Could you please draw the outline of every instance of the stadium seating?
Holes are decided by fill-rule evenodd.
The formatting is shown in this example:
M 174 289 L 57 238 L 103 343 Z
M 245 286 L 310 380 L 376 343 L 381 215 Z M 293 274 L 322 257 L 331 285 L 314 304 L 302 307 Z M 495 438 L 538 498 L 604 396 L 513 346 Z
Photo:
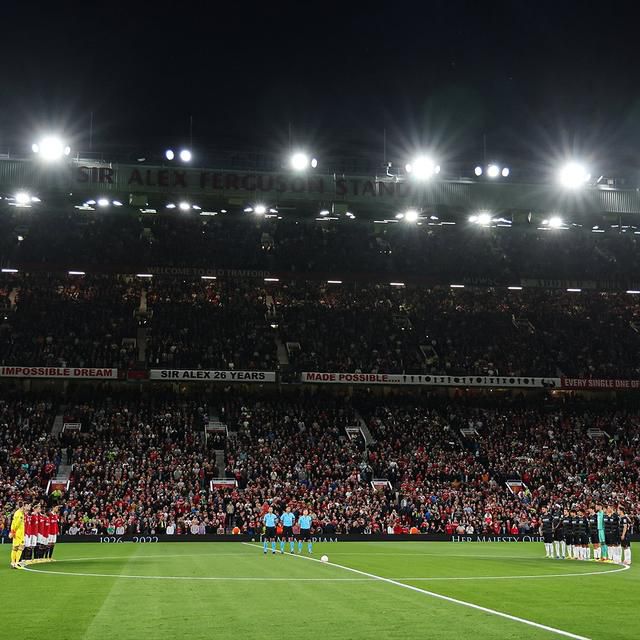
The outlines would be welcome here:
M 325 534 L 399 532 L 415 527 L 422 532 L 535 532 L 540 505 L 587 505 L 599 500 L 636 504 L 640 496 L 638 445 L 638 412 L 587 405 L 569 411 L 560 401 L 541 408 L 538 403 L 493 401 L 453 402 L 445 397 L 399 398 L 357 397 L 351 402 L 337 396 L 243 395 L 227 393 L 215 397 L 185 398 L 158 391 L 141 398 L 136 392 L 109 398 L 98 392 L 65 405 L 66 419 L 83 424 L 80 432 L 63 433 L 60 441 L 48 438 L 56 407 L 51 401 L 11 400 L 0 405 L 0 497 L 5 517 L 18 499 L 41 494 L 61 463 L 72 465 L 70 492 L 63 499 L 62 530 L 76 535 L 120 532 L 148 534 L 227 533 L 234 527 L 253 533 L 267 504 L 309 506 L 314 514 L 314 529 Z M 214 416 L 228 427 L 228 435 L 206 438 L 204 427 Z M 351 439 L 345 427 L 363 425 L 368 435 Z M 235 486 L 216 485 L 210 481 L 223 477 Z M 371 484 L 373 479 L 389 482 L 380 490 Z M 601 432 L 589 438 L 589 429 Z
M 281 371 L 294 381 L 300 371 L 524 376 L 640 379 L 640 365 L 635 356 L 640 340 L 639 309 L 634 295 L 623 293 L 571 292 L 530 288 L 520 291 L 485 287 L 460 289 L 281 281 L 276 283 L 234 278 L 216 280 L 163 276 L 148 280 L 118 276 L 52 276 L 40 274 L 4 275 L 0 280 L 0 364 L 80 367 L 221 369 Z

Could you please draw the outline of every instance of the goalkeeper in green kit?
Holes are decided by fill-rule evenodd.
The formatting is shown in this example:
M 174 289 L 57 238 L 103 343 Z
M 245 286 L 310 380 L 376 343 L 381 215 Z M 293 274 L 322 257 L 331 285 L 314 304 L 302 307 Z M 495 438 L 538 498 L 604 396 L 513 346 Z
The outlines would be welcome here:
M 605 515 L 601 504 L 596 504 L 597 516 L 597 528 L 598 538 L 600 545 L 600 552 L 598 560 L 603 561 L 607 560 L 607 553 L 608 549 L 606 544 L 605 529 Z

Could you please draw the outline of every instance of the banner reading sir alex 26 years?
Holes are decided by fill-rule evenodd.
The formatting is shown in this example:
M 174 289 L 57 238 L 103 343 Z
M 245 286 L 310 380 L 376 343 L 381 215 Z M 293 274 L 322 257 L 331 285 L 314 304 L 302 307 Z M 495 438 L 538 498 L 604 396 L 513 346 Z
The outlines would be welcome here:
M 229 370 L 199 370 L 177 369 L 152 369 L 149 373 L 149 379 L 154 380 L 174 381 L 177 382 L 182 381 L 186 382 L 191 381 L 215 382 L 215 381 L 238 382 L 260 382 L 271 383 L 276 381 L 276 373 L 272 371 L 251 371 Z

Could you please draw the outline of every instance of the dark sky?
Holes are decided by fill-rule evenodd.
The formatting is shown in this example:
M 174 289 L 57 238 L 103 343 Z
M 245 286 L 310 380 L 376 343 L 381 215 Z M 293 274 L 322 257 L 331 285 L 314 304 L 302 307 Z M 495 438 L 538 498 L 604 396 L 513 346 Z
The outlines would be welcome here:
M 38 129 L 64 128 L 78 148 L 87 149 L 90 112 L 94 114 L 94 148 L 129 147 L 149 151 L 188 140 L 189 116 L 193 116 L 194 148 L 265 148 L 275 150 L 287 144 L 290 122 L 295 143 L 308 145 L 320 154 L 365 152 L 382 153 L 382 131 L 386 128 L 390 154 L 398 158 L 422 146 L 435 149 L 440 157 L 453 161 L 479 157 L 485 137 L 490 156 L 516 162 L 523 160 L 542 161 L 555 153 L 571 151 L 598 157 L 599 163 L 614 166 L 636 161 L 640 144 L 640 48 L 633 3 L 561 0 L 441 1 L 368 3 L 261 2 L 258 9 L 241 2 L 139 2 L 53 3 L 8 2 L 3 5 L 2 57 L 0 63 L 0 150 L 30 143 Z

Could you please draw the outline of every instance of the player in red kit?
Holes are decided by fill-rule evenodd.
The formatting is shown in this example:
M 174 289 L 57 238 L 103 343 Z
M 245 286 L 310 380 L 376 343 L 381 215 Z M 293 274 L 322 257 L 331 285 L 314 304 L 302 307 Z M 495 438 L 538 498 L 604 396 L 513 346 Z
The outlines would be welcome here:
M 40 521 L 40 526 L 38 534 L 38 542 L 41 547 L 40 556 L 40 561 L 45 562 L 48 555 L 48 547 L 50 523 L 50 519 L 48 514 L 45 512 L 41 514 Z
M 35 520 L 35 507 L 34 511 L 26 513 L 25 518 L 25 548 L 22 557 L 22 563 L 26 564 L 34 558 L 34 553 L 37 542 L 37 532 L 34 524 Z
M 40 520 L 42 516 L 41 511 L 41 504 L 35 503 L 32 509 L 32 520 L 31 525 L 33 545 L 32 546 L 31 559 L 30 561 L 35 563 L 41 557 L 40 552 L 40 537 L 39 533 L 41 527 Z
M 53 561 L 53 553 L 59 531 L 59 506 L 55 505 L 51 510 L 49 516 L 49 531 L 47 557 L 49 561 Z

